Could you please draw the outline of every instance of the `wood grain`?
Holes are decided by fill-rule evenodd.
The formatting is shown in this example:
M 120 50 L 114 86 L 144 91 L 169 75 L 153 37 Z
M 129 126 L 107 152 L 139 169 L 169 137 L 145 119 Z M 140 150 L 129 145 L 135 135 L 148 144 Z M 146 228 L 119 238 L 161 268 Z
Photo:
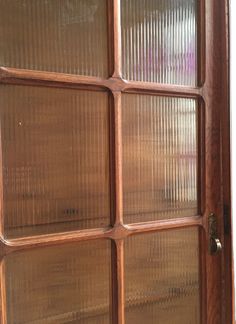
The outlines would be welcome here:
M 122 239 L 118 239 L 113 242 L 112 266 L 113 282 L 113 290 L 112 294 L 113 298 L 113 310 L 112 323 L 117 324 L 124 324 L 125 322 L 124 311 L 124 303 L 125 305 L 124 298 L 124 263 L 124 240 Z
M 104 79 L 96 77 L 73 75 L 51 72 L 45 72 L 12 68 L 0 67 L 0 83 L 9 84 L 20 84 L 42 86 L 52 87 L 92 89 L 95 90 L 102 90 L 119 91 L 133 93 L 143 93 L 158 94 L 192 98 L 202 97 L 203 95 L 200 87 L 192 87 L 177 85 L 169 85 L 146 82 L 127 81 L 119 77 L 111 77 L 108 79 Z
M 113 36 L 114 44 L 113 42 L 114 54 L 114 67 L 113 78 L 121 78 L 121 21 L 120 12 L 121 0 L 112 0 L 113 6 L 113 16 L 114 20 L 113 21 L 113 26 L 112 24 L 114 34 Z
M 223 315 L 226 323 L 232 323 L 235 316 L 234 309 L 235 302 L 233 290 L 234 285 L 233 259 L 232 224 L 231 201 L 231 163 L 230 158 L 231 154 L 230 149 L 230 104 L 229 100 L 230 96 L 229 91 L 229 82 L 230 84 L 229 75 L 229 11 L 230 8 L 229 1 L 222 1 L 221 6 L 222 6 L 221 13 L 221 23 L 220 27 L 221 33 L 222 57 L 222 70 L 223 70 L 221 82 L 222 91 L 221 104 L 221 128 L 222 132 L 221 136 L 222 146 L 222 168 L 223 190 L 224 220 L 224 244 L 223 267 L 224 271 L 223 274 L 225 285 L 223 286 L 224 300 Z
M 196 226 L 202 229 L 200 242 L 201 254 L 202 316 L 202 324 L 232 324 L 232 310 L 231 233 L 224 235 L 223 226 L 223 199 L 230 209 L 229 142 L 228 123 L 229 119 L 228 102 L 228 85 L 227 18 L 228 2 L 224 0 L 220 1 L 208 0 L 198 1 L 198 86 L 192 87 L 173 85 L 167 85 L 145 82 L 135 82 L 123 80 L 121 74 L 120 0 L 108 1 L 108 13 L 109 39 L 112 43 L 108 53 L 110 78 L 106 79 L 94 77 L 0 67 L 0 84 L 15 84 L 62 88 L 81 89 L 89 89 L 95 91 L 110 91 L 110 133 L 111 137 L 110 148 L 111 160 L 110 171 L 112 176 L 111 185 L 113 192 L 111 220 L 112 226 L 100 228 L 43 235 L 39 235 L 7 241 L 1 236 L 0 249 L 0 257 L 22 250 L 71 242 L 107 238 L 113 240 L 112 255 L 112 262 L 113 285 L 112 300 L 113 304 L 112 321 L 116 324 L 124 324 L 124 240 L 131 235 Z M 201 196 L 198 216 L 191 216 L 184 218 L 125 225 L 123 224 L 122 187 L 122 156 L 121 145 L 122 141 L 121 120 L 121 94 L 125 93 L 138 93 L 191 98 L 197 98 L 199 105 L 199 143 L 198 150 L 199 156 L 198 171 L 200 179 L 198 185 Z M 210 212 L 214 212 L 218 218 L 218 231 L 224 246 L 223 255 L 211 256 L 207 254 L 208 239 L 206 235 L 208 223 L 207 218 Z M 1 286 L 2 302 L 2 322 L 6 324 L 6 313 L 4 281 Z M 4 278 L 4 272 L 2 267 L 1 274 Z M 223 169 L 221 158 L 223 152 Z M 0 186 L 2 194 L 2 182 Z M 3 222 L 3 214 L 0 221 Z
M 127 236 L 145 232 L 151 232 L 172 229 L 185 228 L 189 227 L 198 226 L 203 227 L 203 219 L 201 215 L 195 216 L 188 215 L 188 217 L 156 221 L 149 222 L 145 222 L 133 224 L 129 224 L 125 225 L 121 223 L 115 225 L 111 227 L 97 229 L 73 231 L 62 233 L 48 234 L 7 240 L 0 236 L 0 257 L 18 250 L 33 248 L 41 246 L 49 246 L 53 245 L 62 244 L 69 242 L 91 240 L 97 239 L 108 238 L 115 241 L 118 240 L 125 239 Z
M 205 16 L 206 26 L 206 78 L 203 88 L 206 111 L 206 120 L 205 131 L 206 141 L 205 150 L 206 172 L 206 207 L 204 217 L 205 227 L 207 228 L 207 223 L 208 215 L 212 212 L 217 215 L 219 237 L 223 242 L 223 211 L 221 185 L 221 152 L 220 116 L 222 108 L 221 98 L 223 94 L 222 89 L 221 78 L 218 76 L 225 73 L 220 62 L 224 59 L 222 49 L 222 37 L 219 26 L 222 19 L 222 9 L 221 2 L 217 2 L 213 0 L 210 0 L 205 2 L 206 8 Z M 222 311 L 223 302 L 222 289 L 222 255 L 212 256 L 207 253 L 206 258 L 207 294 L 206 298 L 207 306 L 207 324 L 221 324 L 225 322 Z

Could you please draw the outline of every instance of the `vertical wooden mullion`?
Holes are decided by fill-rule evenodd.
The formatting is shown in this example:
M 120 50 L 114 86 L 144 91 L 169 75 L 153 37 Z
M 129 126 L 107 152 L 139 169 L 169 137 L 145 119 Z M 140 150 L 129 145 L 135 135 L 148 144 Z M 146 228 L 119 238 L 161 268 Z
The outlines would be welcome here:
M 114 70 L 114 28 L 114 11 L 113 0 L 107 0 L 107 18 L 108 16 L 107 23 L 107 27 L 108 45 L 108 66 L 109 76 L 110 78 L 113 74 Z
M 115 171 L 114 175 L 115 193 L 115 216 L 113 226 L 118 227 L 123 225 L 123 218 L 122 175 L 122 143 L 121 136 L 122 138 L 121 107 L 121 91 L 113 91 L 113 114 L 114 122 L 112 123 L 114 128 L 114 165 Z M 124 324 L 125 320 L 124 319 L 124 239 L 118 239 L 112 242 L 112 277 L 113 275 L 112 284 L 113 288 L 112 297 L 113 300 L 112 305 L 113 308 L 112 313 L 112 323 L 117 324 Z M 110 39 L 113 52 L 113 71 L 112 78 L 121 78 L 121 29 L 120 0 L 111 0 L 110 9 L 112 6 L 113 12 L 113 34 Z
M 114 71 L 112 77 L 117 78 L 121 78 L 122 73 L 121 72 L 121 0 L 112 0 L 113 6 L 113 30 L 114 34 L 113 38 L 114 44 L 113 42 L 114 54 Z
M 122 180 L 122 159 L 121 155 L 122 147 L 121 136 L 122 132 L 121 127 L 121 91 L 114 91 L 112 94 L 112 112 L 110 121 L 111 123 L 111 147 L 110 152 L 112 156 L 111 161 L 112 165 L 111 170 L 111 183 L 114 187 L 112 191 L 113 198 L 114 212 L 111 221 L 111 225 L 118 228 L 123 226 L 123 213 Z M 112 269 L 112 324 L 124 324 L 124 239 L 116 239 L 112 241 L 111 249 Z M 119 79 L 121 78 L 121 29 L 120 0 L 107 0 L 108 2 L 109 48 L 109 68 L 111 77 Z
M 197 2 L 197 51 L 197 86 L 201 86 L 204 84 L 205 80 L 206 67 L 205 56 L 206 56 L 205 49 L 206 45 L 205 30 L 205 1 L 207 0 L 200 0 L 198 1 Z
M 124 314 L 124 241 L 123 239 L 119 239 L 112 242 L 112 274 L 113 278 L 112 283 L 112 319 L 112 324 L 123 324 L 125 323 Z
M 1 324 L 7 324 L 7 317 L 6 300 L 6 295 L 5 278 L 5 263 L 3 259 L 1 259 L 0 268 L 0 291 L 1 295 L 0 308 L 0 318 Z
M 115 198 L 116 204 L 115 202 L 116 207 L 115 214 L 115 226 L 118 226 L 123 224 L 123 201 L 122 168 L 122 124 L 121 117 L 121 92 L 117 91 L 113 91 L 114 103 L 114 128 L 115 146 Z
M 114 107 L 114 142 L 115 150 L 114 148 L 115 162 L 115 217 L 113 226 L 118 228 L 123 226 L 123 199 L 122 176 L 122 133 L 121 110 L 121 92 L 117 91 L 113 91 Z M 124 257 L 124 240 L 118 238 L 113 241 L 112 248 L 112 259 L 113 291 L 112 295 L 113 299 L 112 306 L 113 304 L 113 319 L 112 323 L 117 324 L 124 324 Z

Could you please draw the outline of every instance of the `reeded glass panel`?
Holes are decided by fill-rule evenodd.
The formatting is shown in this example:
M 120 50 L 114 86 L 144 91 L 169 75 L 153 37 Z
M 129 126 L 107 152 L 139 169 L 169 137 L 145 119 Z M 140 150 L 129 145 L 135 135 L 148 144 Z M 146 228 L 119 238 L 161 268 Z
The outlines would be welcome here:
M 124 197 L 124 219 L 126 223 L 140 222 L 196 215 L 198 213 L 197 190 L 197 114 L 196 101 L 192 99 L 186 99 L 170 97 L 163 97 L 148 95 L 130 94 L 126 94 L 122 96 L 123 150 L 123 175 Z
M 5 259 L 5 277 L 6 309 L 7 323 L 18 324 L 26 323 L 59 324 L 65 323 L 92 324 L 109 324 L 110 322 L 110 254 L 110 241 L 102 241 L 79 243 L 35 249 L 9 255 Z
M 123 77 L 129 80 L 153 82 L 188 85 L 195 85 L 197 72 L 196 63 L 196 48 L 197 34 L 196 30 L 197 0 L 121 0 L 122 28 L 122 47 Z
M 0 65 L 10 67 L 48 71 L 68 73 L 93 76 L 108 76 L 107 36 L 107 0 L 14 0 L 0 0 Z
M 145 234 L 129 237 L 125 244 L 125 304 L 126 324 L 200 324 L 200 299 L 199 276 L 199 264 L 198 229 L 184 229 L 182 230 L 173 230 L 150 234 Z
M 103 92 L 19 86 L 0 86 L 0 110 L 3 177 L 3 206 L 5 235 L 10 238 L 15 237 L 105 226 L 109 224 L 110 211 L 109 172 L 109 124 L 108 94 Z

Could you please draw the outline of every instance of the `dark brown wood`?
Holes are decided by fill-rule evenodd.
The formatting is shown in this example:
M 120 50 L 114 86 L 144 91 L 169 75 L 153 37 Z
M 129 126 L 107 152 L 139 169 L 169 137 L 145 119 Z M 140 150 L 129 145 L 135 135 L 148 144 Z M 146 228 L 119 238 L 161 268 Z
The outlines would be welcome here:
M 229 140 L 229 134 L 227 126 L 229 122 L 228 97 L 228 87 L 227 14 L 228 6 L 227 1 L 199 0 L 198 6 L 198 86 L 194 87 L 127 81 L 122 79 L 120 14 L 120 0 L 108 1 L 108 17 L 110 49 L 108 54 L 110 78 L 106 79 L 49 72 L 44 72 L 3 67 L 0 68 L 0 83 L 80 89 L 90 89 L 96 91 L 110 91 L 110 123 L 111 187 L 111 227 L 37 236 L 11 240 L 1 238 L 0 247 L 1 259 L 4 255 L 20 250 L 56 244 L 64 244 L 68 242 L 107 238 L 112 240 L 112 303 L 113 307 L 112 316 L 112 323 L 118 324 L 124 324 L 124 308 L 125 304 L 124 291 L 124 239 L 129 236 L 143 233 L 196 226 L 201 229 L 200 238 L 200 264 L 201 274 L 202 324 L 228 324 L 232 322 L 232 248 L 231 233 L 223 233 L 223 202 L 230 207 Z M 121 112 L 121 97 L 123 92 L 134 93 L 142 93 L 190 98 L 196 98 L 199 104 L 198 161 L 198 194 L 200 198 L 199 215 L 183 218 L 123 225 L 122 150 Z M 214 212 L 217 216 L 219 221 L 219 235 L 224 244 L 224 252 L 220 255 L 211 257 L 207 251 L 208 242 L 207 231 L 207 219 L 210 212 Z M 1 291 L 2 323 L 6 323 L 6 300 L 4 284 L 2 279 Z M 1 277 L 4 278 L 4 262 L 1 264 Z M 1 234 L 3 225 L 3 215 L 1 215 Z M 223 169 L 220 161 L 223 153 Z M 224 186 L 222 190 L 222 178 Z
M 223 211 L 221 189 L 221 162 L 220 158 L 221 154 L 220 143 L 221 139 L 220 128 L 220 116 L 222 108 L 221 98 L 223 94 L 221 78 L 219 76 L 226 72 L 222 70 L 222 44 L 221 34 L 219 24 L 222 18 L 222 9 L 221 2 L 210 0 L 206 2 L 206 14 L 205 18 L 206 24 L 206 77 L 203 89 L 206 111 L 206 144 L 205 149 L 206 171 L 206 206 L 204 216 L 205 229 L 207 234 L 208 216 L 212 211 L 217 216 L 219 237 L 223 243 Z M 207 324 L 220 324 L 224 323 L 222 308 L 223 303 L 222 290 L 222 270 L 221 263 L 222 255 L 211 256 L 208 252 L 206 255 L 207 297 Z
M 201 324 L 207 324 L 207 305 L 206 301 L 207 291 L 207 286 L 206 265 L 206 254 L 208 250 L 207 241 L 206 243 L 205 233 L 203 228 L 199 227 L 199 276 L 200 296 L 200 304 L 201 320 Z
M 206 207 L 206 197 L 205 193 L 206 189 L 206 175 L 205 154 L 206 149 L 205 140 L 206 140 L 205 133 L 205 128 L 206 122 L 205 118 L 206 114 L 206 109 L 205 102 L 203 98 L 199 98 L 198 101 L 198 170 L 198 177 L 197 175 L 198 183 L 198 190 L 199 210 L 199 214 L 203 215 Z
M 224 272 L 223 277 L 224 277 L 223 292 L 224 299 L 223 316 L 225 323 L 232 323 L 234 318 L 234 309 L 233 286 L 234 288 L 233 279 L 233 265 L 232 228 L 231 201 L 231 181 L 230 177 L 231 173 L 230 152 L 230 124 L 229 81 L 229 1 L 223 1 L 221 4 L 222 7 L 221 12 L 221 22 L 220 27 L 221 35 L 222 71 L 221 85 L 222 89 L 221 106 L 221 119 L 222 141 L 222 168 L 223 190 L 223 197 L 224 229 L 224 241 L 223 268 Z
M 169 85 L 146 82 L 142 82 L 128 81 L 124 80 L 119 77 L 112 77 L 108 79 L 103 79 L 96 77 L 92 77 L 62 74 L 62 73 L 47 72 L 1 67 L 0 70 L 0 83 L 7 84 L 20 84 L 40 86 L 60 87 L 65 88 L 71 88 L 76 89 L 76 88 L 100 90 L 121 91 L 131 93 L 140 93 L 159 94 L 169 96 L 187 97 L 194 98 L 202 97 L 202 93 L 201 88 L 176 85 Z
M 205 50 L 206 46 L 206 38 L 202 35 L 205 35 L 205 23 L 206 25 L 205 18 L 206 18 L 205 13 L 205 0 L 200 0 L 198 1 L 197 2 L 197 13 L 198 11 L 197 20 L 197 53 L 198 57 L 197 64 L 197 69 L 198 73 L 197 78 L 197 83 L 200 87 L 201 86 L 203 85 L 205 81 L 206 65 L 206 54 Z

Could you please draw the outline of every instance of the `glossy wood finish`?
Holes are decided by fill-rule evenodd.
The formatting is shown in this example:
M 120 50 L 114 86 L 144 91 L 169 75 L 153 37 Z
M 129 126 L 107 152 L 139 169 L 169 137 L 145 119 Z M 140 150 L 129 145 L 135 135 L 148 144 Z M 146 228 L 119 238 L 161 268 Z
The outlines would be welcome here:
M 36 85 L 40 86 L 44 85 L 53 87 L 74 88 L 86 88 L 107 89 L 111 91 L 133 92 L 150 93 L 160 93 L 164 95 L 174 95 L 182 97 L 192 97 L 205 96 L 202 92 L 202 88 L 196 87 L 190 87 L 178 85 L 168 85 L 145 82 L 127 81 L 121 78 L 121 76 L 113 76 L 107 79 L 97 78 L 99 77 L 80 76 L 58 73 L 27 70 L 23 70 L 12 68 L 0 67 L 0 79 L 3 84 L 19 84 Z
M 232 323 L 235 316 L 235 303 L 233 291 L 235 276 L 233 272 L 233 255 L 232 232 L 231 194 L 231 180 L 230 176 L 231 174 L 230 151 L 230 105 L 229 82 L 230 84 L 229 75 L 230 75 L 229 68 L 230 67 L 229 60 L 229 12 L 230 6 L 228 0 L 222 4 L 222 12 L 226 12 L 226 15 L 222 14 L 222 26 L 221 30 L 222 34 L 221 38 L 225 41 L 222 42 L 222 51 L 224 59 L 222 69 L 225 71 L 222 75 L 222 84 L 224 96 L 222 98 L 221 122 L 222 132 L 222 167 L 223 189 L 224 232 L 224 243 L 225 251 L 223 263 L 224 265 L 224 274 L 225 286 L 223 287 L 224 291 L 224 315 L 226 323 Z
M 227 58 L 225 55 L 225 46 L 223 41 L 222 32 L 226 37 L 226 25 L 224 24 L 226 12 L 222 1 L 217 3 L 213 0 L 205 1 L 206 19 L 206 61 L 205 59 L 206 69 L 205 82 L 203 87 L 206 112 L 206 124 L 205 128 L 206 146 L 205 152 L 206 170 L 206 206 L 204 216 L 204 220 L 205 228 L 207 228 L 207 221 L 209 213 L 214 212 L 217 216 L 219 238 L 224 242 L 223 211 L 223 206 L 221 186 L 222 169 L 221 168 L 221 122 L 220 117 L 221 113 L 224 108 L 224 98 L 227 98 L 227 94 L 222 87 L 222 79 L 218 76 L 228 72 L 223 69 L 222 62 L 226 62 Z M 207 297 L 207 323 L 214 324 L 219 324 L 226 323 L 223 311 L 224 299 L 222 291 L 223 268 L 222 263 L 224 253 L 213 257 L 208 254 L 206 255 Z
M 108 6 L 109 41 L 112 45 L 109 54 L 109 64 L 110 78 L 106 79 L 95 77 L 80 76 L 57 73 L 26 70 L 4 67 L 0 67 L 0 83 L 79 89 L 100 90 L 108 90 L 111 95 L 110 105 L 111 111 L 111 145 L 111 152 L 113 164 L 110 169 L 112 174 L 111 185 L 116 189 L 113 201 L 114 207 L 114 215 L 111 215 L 112 225 L 111 227 L 36 236 L 11 240 L 7 240 L 1 237 L 0 246 L 1 259 L 10 253 L 26 249 L 32 249 L 38 246 L 47 246 L 69 242 L 107 238 L 113 240 L 112 249 L 112 284 L 113 288 L 112 299 L 113 310 L 112 315 L 112 324 L 124 324 L 124 241 L 127 236 L 142 233 L 196 226 L 202 229 L 202 238 L 200 246 L 202 252 L 200 265 L 202 269 L 202 324 L 231 324 L 231 308 L 230 304 L 231 292 L 226 287 L 231 287 L 231 279 L 229 273 L 229 267 L 231 260 L 231 256 L 229 252 L 213 257 L 208 255 L 207 248 L 207 219 L 209 212 L 215 212 L 219 220 L 219 231 L 221 240 L 224 241 L 223 222 L 223 210 L 221 186 L 222 177 L 221 152 L 220 114 L 228 102 L 228 90 L 226 70 L 228 55 L 225 49 L 226 23 L 225 19 L 227 12 L 226 1 L 204 0 L 199 0 L 198 29 L 198 86 L 193 87 L 136 82 L 123 80 L 121 76 L 121 42 L 120 19 L 120 0 L 108 0 Z M 121 92 L 134 93 L 161 94 L 163 96 L 173 96 L 197 99 L 202 108 L 200 117 L 201 125 L 199 132 L 200 142 L 199 147 L 201 152 L 199 156 L 198 171 L 200 175 L 199 185 L 201 193 L 201 214 L 197 216 L 190 215 L 186 218 L 172 219 L 161 221 L 124 225 L 123 220 L 122 191 L 122 169 Z M 2 323 L 6 324 L 5 288 L 3 283 L 1 287 L 1 300 Z M 226 234 L 224 243 L 226 248 L 231 246 L 230 234 Z M 224 149 L 224 163 L 228 166 L 228 151 Z M 223 141 L 226 148 L 229 141 L 227 133 L 224 133 Z M 225 200 L 230 204 L 228 190 L 224 189 Z M 1 265 L 1 278 L 4 283 L 4 263 Z M 223 121 L 223 129 L 226 129 L 227 115 Z M 226 286 L 221 285 L 223 276 L 226 281 Z M 224 178 L 229 177 L 227 173 L 223 173 Z M 224 188 L 229 188 L 228 181 Z M 225 82 L 222 88 L 222 78 Z
M 100 238 L 108 238 L 115 241 L 125 239 L 127 236 L 140 233 L 158 231 L 170 229 L 174 229 L 197 226 L 202 227 L 203 225 L 203 219 L 201 215 L 197 216 L 190 216 L 188 217 L 173 219 L 163 220 L 159 221 L 145 222 L 133 224 L 125 225 L 120 223 L 111 227 L 105 228 L 86 230 L 73 231 L 62 233 L 41 235 L 22 238 L 13 239 L 9 240 L 1 238 L 1 255 L 3 256 L 9 253 L 20 250 L 25 249 L 34 248 L 40 246 L 49 246 L 57 244 L 62 244 L 65 242 L 72 242 L 77 241 L 92 240 Z

